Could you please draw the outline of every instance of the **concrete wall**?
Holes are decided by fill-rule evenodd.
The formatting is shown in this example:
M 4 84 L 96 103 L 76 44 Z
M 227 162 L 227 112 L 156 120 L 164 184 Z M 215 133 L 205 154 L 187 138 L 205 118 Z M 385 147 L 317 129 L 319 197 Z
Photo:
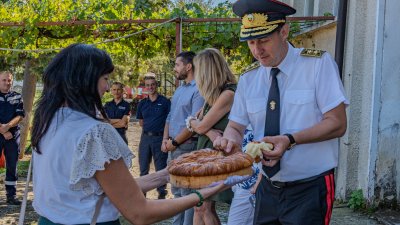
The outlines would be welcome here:
M 324 50 L 328 52 L 334 57 L 335 51 L 336 29 L 336 21 L 327 22 L 318 26 L 313 26 L 307 30 L 303 30 L 300 34 L 296 35 L 291 41 L 296 47 L 313 48 Z
M 400 177 L 397 171 L 400 167 L 399 141 L 400 137 L 399 127 L 400 121 L 400 55 L 397 42 L 400 38 L 400 28 L 397 23 L 396 13 L 400 10 L 400 1 L 392 0 L 366 0 L 364 1 L 349 1 L 344 68 L 344 82 L 351 104 L 348 108 L 348 132 L 341 140 L 340 163 L 337 175 L 337 197 L 342 198 L 348 197 L 353 190 L 362 189 L 365 197 L 372 203 L 396 202 L 400 200 Z
M 365 196 L 371 196 L 372 179 L 376 154 L 371 153 L 371 144 L 370 139 L 372 135 L 373 117 L 372 118 L 373 86 L 374 81 L 375 41 L 377 11 L 376 13 L 377 4 L 375 0 L 368 0 L 364 1 L 349 1 L 348 10 L 345 50 L 345 58 L 343 70 L 344 85 L 351 104 L 347 109 L 348 123 L 348 130 L 345 136 L 341 140 L 341 146 L 339 158 L 339 167 L 337 171 L 337 197 L 344 199 L 350 195 L 351 191 L 358 189 L 363 189 Z
M 383 14 L 379 21 L 380 30 L 377 34 L 377 40 L 380 48 L 377 49 L 378 60 L 377 63 L 377 73 L 381 73 L 376 89 L 379 90 L 379 97 L 377 94 L 377 109 L 376 116 L 378 120 L 377 141 L 377 152 L 374 193 L 375 199 L 382 200 L 388 203 L 400 202 L 400 108 L 400 50 L 398 43 L 400 39 L 400 27 L 398 23 L 397 15 L 400 9 L 400 1 L 394 0 L 381 1 L 381 10 L 378 11 Z

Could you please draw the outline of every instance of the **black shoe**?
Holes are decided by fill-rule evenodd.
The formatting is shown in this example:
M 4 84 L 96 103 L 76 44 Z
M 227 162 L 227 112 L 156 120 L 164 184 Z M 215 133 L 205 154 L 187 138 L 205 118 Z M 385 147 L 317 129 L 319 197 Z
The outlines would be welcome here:
M 8 205 L 21 205 L 21 201 L 20 201 L 14 197 L 7 198 L 7 201 L 6 201 Z

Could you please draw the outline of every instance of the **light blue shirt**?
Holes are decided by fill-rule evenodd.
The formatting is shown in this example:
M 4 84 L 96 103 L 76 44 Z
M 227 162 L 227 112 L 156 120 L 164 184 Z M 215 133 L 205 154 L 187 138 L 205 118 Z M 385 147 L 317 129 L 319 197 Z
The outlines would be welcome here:
M 169 125 L 169 136 L 175 138 L 182 130 L 186 128 L 185 120 L 188 116 L 192 115 L 194 116 L 201 108 L 204 104 L 204 98 L 200 95 L 194 79 L 190 83 L 181 85 L 175 92 L 172 98 L 171 105 L 171 109 L 169 113 L 166 121 Z

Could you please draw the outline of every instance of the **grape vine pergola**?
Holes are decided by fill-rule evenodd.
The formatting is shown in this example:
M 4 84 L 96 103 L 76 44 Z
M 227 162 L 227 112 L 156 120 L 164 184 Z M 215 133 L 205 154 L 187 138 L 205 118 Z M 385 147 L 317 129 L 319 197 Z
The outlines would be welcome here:
M 49 22 L 37 22 L 35 25 L 39 27 L 56 26 L 80 26 L 82 25 L 89 26 L 97 24 L 111 25 L 116 24 L 150 24 L 164 23 L 172 19 L 139 19 L 131 20 L 110 20 L 102 21 L 86 20 Z M 187 23 L 211 23 L 215 22 L 236 23 L 240 22 L 242 20 L 239 18 L 175 18 L 172 22 L 176 23 L 175 34 L 176 54 L 180 53 L 182 48 L 182 24 Z M 328 21 L 335 20 L 335 16 L 312 16 L 308 17 L 289 17 L 287 18 L 289 22 L 304 22 L 306 21 L 311 22 Z M 22 27 L 26 25 L 22 22 L 0 22 L 0 27 Z

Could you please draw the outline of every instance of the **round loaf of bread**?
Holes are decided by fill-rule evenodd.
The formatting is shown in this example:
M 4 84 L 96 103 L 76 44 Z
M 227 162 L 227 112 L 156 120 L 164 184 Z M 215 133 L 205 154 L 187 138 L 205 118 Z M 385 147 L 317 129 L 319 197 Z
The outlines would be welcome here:
M 214 182 L 224 180 L 229 176 L 238 175 L 251 175 L 253 171 L 251 167 L 253 163 L 253 159 L 247 154 L 240 152 L 231 155 L 225 156 L 219 151 L 208 149 L 204 149 L 181 155 L 176 159 L 171 161 L 168 167 L 168 170 L 170 174 L 170 182 L 173 186 L 188 188 L 200 188 L 205 187 Z
M 268 151 L 272 151 L 274 147 L 271 143 L 269 143 L 253 141 L 253 142 L 248 143 L 246 146 L 247 151 L 245 152 L 249 155 L 254 159 L 256 163 L 260 162 L 263 157 L 262 150 Z

